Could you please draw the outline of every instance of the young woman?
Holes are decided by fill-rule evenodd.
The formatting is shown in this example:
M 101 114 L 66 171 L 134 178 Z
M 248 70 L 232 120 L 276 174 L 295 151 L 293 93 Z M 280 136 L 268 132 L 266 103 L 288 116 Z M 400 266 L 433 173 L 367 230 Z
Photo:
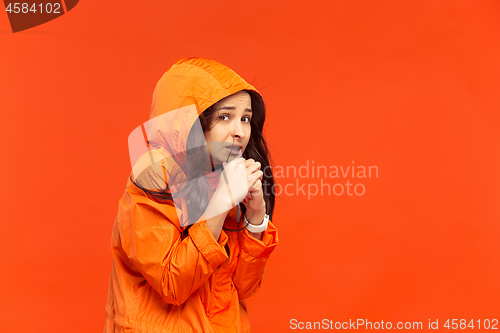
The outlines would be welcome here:
M 269 170 L 270 158 L 262 132 L 265 119 L 265 107 L 259 92 L 230 69 L 212 60 L 191 58 L 178 61 L 162 77 L 155 88 L 149 121 L 134 131 L 129 138 L 130 155 L 133 168 L 120 204 L 112 235 L 113 263 L 109 285 L 104 332 L 251 332 L 245 300 L 257 292 L 263 280 L 265 264 L 278 242 L 277 230 L 271 221 L 274 207 L 273 176 Z

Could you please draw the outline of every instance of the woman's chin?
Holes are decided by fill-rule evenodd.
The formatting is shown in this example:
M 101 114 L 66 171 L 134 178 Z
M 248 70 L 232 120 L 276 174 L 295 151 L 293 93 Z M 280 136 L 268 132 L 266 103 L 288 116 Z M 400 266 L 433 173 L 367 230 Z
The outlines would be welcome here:
M 240 154 L 232 154 L 228 156 L 227 161 L 228 163 L 238 158 L 242 157 L 242 155 Z
M 226 154 L 219 156 L 213 156 L 213 160 L 214 166 L 225 162 L 229 163 L 234 160 L 238 158 L 242 157 L 242 155 L 241 153 L 235 154 L 227 154 L 226 152 Z

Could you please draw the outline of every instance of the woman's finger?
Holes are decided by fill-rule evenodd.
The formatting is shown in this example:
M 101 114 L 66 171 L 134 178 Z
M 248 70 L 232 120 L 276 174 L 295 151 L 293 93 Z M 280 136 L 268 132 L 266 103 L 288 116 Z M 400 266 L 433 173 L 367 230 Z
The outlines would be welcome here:
M 258 181 L 260 182 L 260 178 L 263 173 L 261 170 L 258 171 L 248 176 L 249 188 L 249 190 L 254 186 L 257 181 Z
M 251 158 L 250 159 L 246 159 L 245 162 L 245 166 L 246 168 L 253 164 L 254 162 L 255 164 L 255 160 Z
M 246 160 L 245 162 L 245 166 L 247 170 L 251 170 L 253 172 L 257 171 L 255 170 L 260 170 L 261 166 L 261 164 L 260 162 L 256 162 L 252 160 L 253 162 L 250 163 L 249 160 Z

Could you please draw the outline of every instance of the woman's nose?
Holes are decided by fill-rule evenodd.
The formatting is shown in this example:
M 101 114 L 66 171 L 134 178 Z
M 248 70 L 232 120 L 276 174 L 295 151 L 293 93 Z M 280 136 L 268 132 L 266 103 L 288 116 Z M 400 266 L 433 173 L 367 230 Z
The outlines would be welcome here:
M 236 138 L 244 138 L 245 136 L 245 134 L 241 122 L 236 122 L 233 127 L 233 136 Z

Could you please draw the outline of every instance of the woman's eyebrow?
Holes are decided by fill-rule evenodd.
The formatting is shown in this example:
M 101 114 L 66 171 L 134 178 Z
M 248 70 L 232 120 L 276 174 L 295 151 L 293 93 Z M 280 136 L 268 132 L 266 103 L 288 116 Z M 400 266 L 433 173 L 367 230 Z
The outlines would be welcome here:
M 233 110 L 237 109 L 233 106 L 223 106 L 218 108 L 217 107 L 216 111 L 223 110 Z M 243 111 L 248 112 L 252 112 L 252 109 L 251 108 L 247 108 Z

